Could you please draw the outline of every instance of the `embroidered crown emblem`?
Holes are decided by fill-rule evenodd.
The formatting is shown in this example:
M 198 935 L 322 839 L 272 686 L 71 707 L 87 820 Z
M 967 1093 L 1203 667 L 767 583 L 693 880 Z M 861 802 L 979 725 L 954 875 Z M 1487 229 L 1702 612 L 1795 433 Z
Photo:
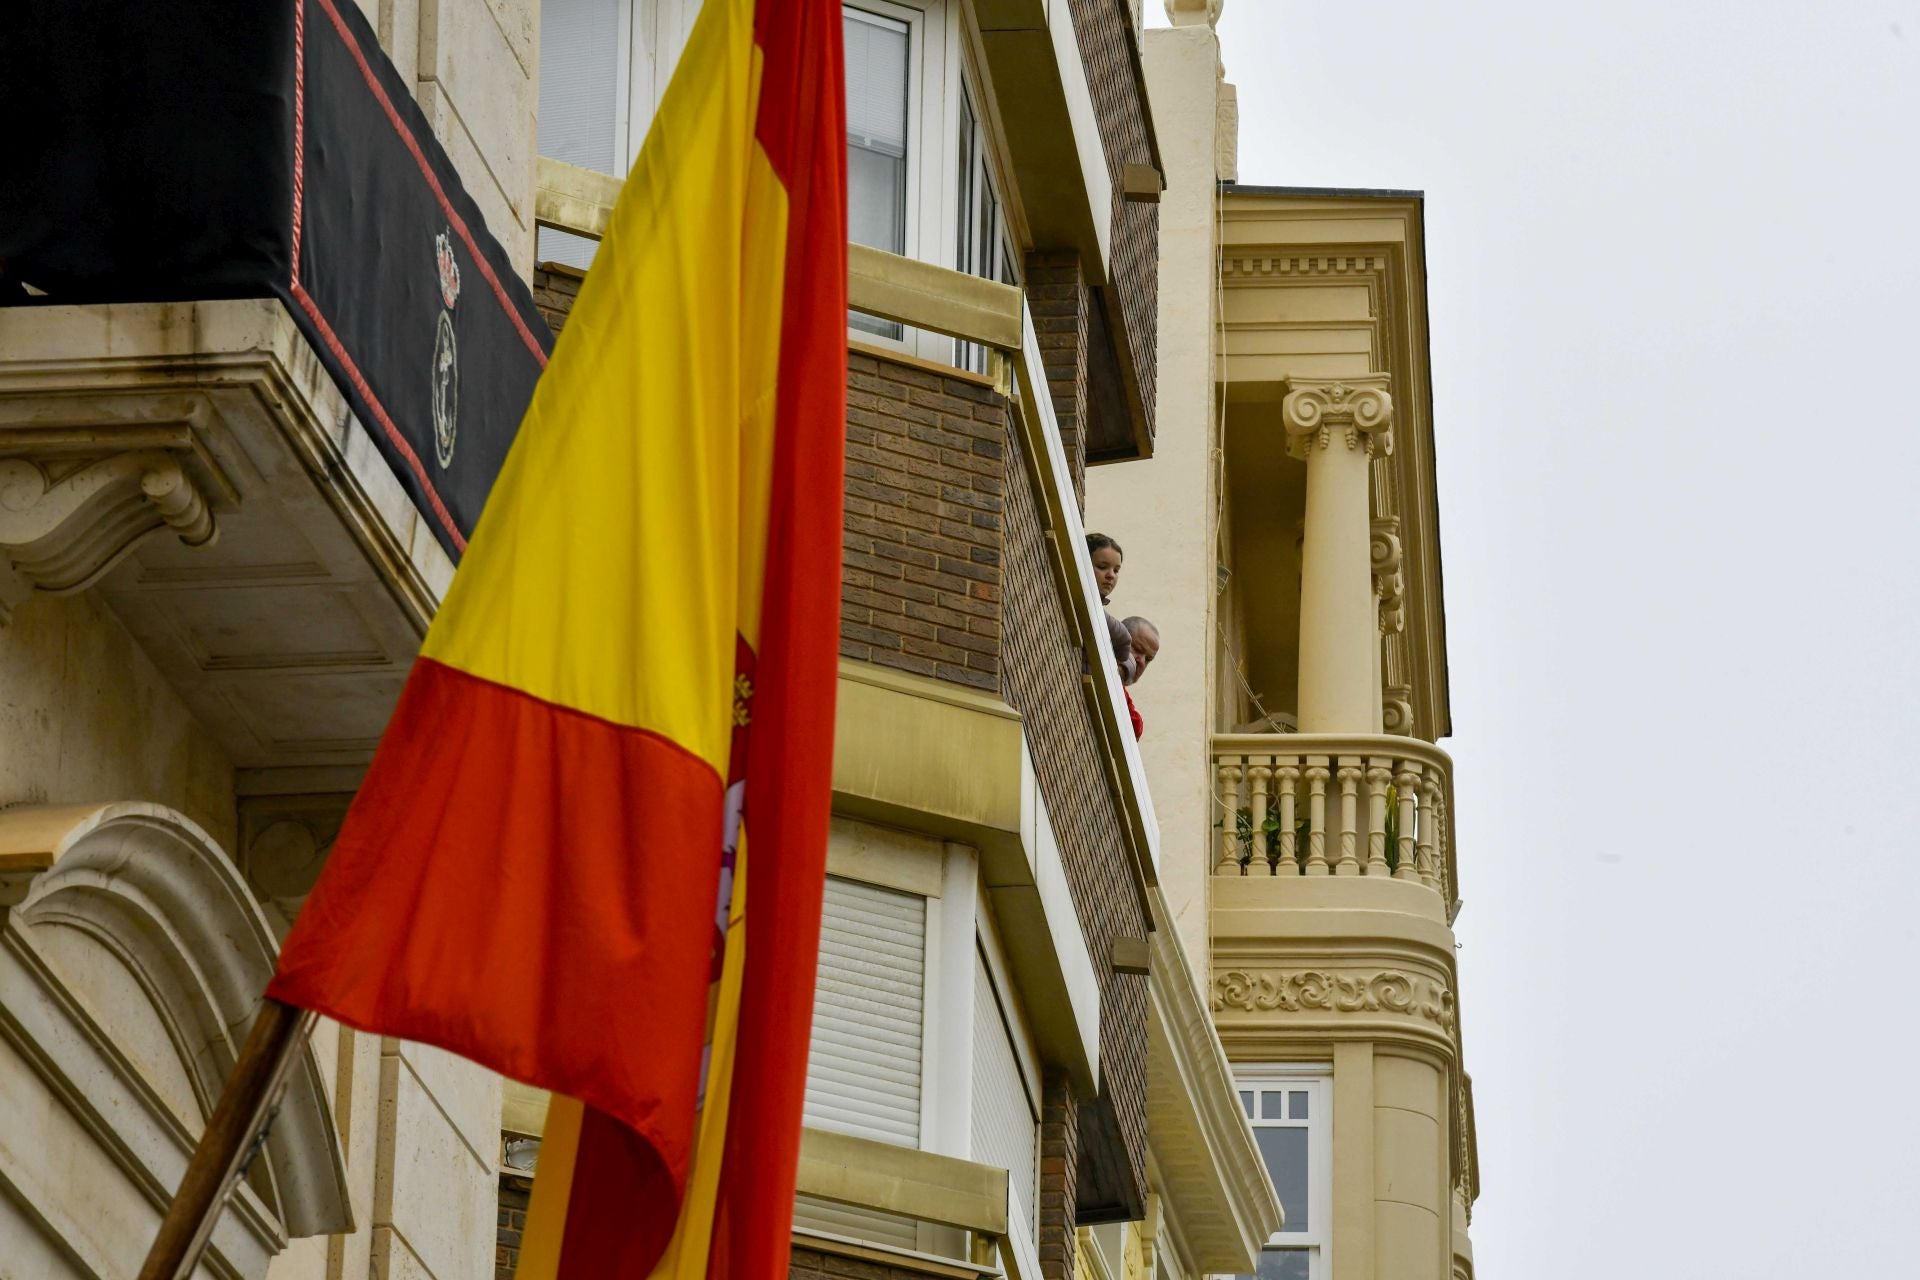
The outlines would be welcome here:
M 460 289 L 460 272 L 449 235 L 443 231 L 435 236 L 436 258 L 441 296 L 446 306 L 451 309 L 456 303 Z

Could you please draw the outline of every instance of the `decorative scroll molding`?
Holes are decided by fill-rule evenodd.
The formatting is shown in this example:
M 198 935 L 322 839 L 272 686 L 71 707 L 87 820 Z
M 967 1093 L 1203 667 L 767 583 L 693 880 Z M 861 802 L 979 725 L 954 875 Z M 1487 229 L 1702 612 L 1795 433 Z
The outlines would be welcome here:
M 10 563 L 15 580 L 10 591 L 0 586 L 0 622 L 5 621 L 5 609 L 24 595 L 23 586 L 62 594 L 91 586 L 151 533 L 170 528 L 189 547 L 210 543 L 217 533 L 207 496 L 179 458 L 157 450 L 141 450 L 81 461 L 55 454 L 41 457 L 17 456 L 0 458 L 0 556 Z
M 1317 970 L 1296 972 L 1233 970 L 1218 971 L 1213 982 L 1212 1007 L 1214 1011 L 1283 1012 L 1389 1013 L 1420 1017 L 1451 1033 L 1455 1024 L 1454 996 L 1444 985 L 1429 978 L 1392 970 L 1350 974 Z
M 1322 379 L 1292 378 L 1281 407 L 1290 453 L 1304 460 L 1315 448 L 1330 449 L 1336 439 L 1343 440 L 1348 450 L 1364 449 L 1373 458 L 1392 454 L 1392 400 L 1388 388 L 1391 379 L 1385 374 L 1372 374 L 1346 379 Z
M 1379 624 L 1382 634 L 1398 633 L 1404 628 L 1404 608 L 1405 586 L 1400 524 L 1397 518 L 1377 518 L 1372 521 L 1370 551 L 1374 591 L 1379 603 Z

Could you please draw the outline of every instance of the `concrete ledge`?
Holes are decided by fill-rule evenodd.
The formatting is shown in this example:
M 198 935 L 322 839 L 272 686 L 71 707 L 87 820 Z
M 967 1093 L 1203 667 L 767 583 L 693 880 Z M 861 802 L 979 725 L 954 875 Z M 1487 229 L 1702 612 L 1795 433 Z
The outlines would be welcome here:
M 942 1226 L 958 1228 L 999 1239 L 1008 1234 L 1008 1171 L 965 1160 L 848 1135 L 807 1128 L 802 1134 L 797 1183 L 798 1193 L 831 1202 L 868 1208 Z

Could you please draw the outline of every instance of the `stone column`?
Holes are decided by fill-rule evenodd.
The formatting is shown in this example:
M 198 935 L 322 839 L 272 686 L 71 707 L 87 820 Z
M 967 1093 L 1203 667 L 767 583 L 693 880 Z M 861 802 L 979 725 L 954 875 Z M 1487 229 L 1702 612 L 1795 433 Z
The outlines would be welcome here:
M 1306 461 L 1308 470 L 1303 551 L 1299 664 L 1299 730 L 1304 733 L 1365 733 L 1375 731 L 1380 694 L 1374 653 L 1379 643 L 1379 624 L 1372 572 L 1370 493 L 1370 460 L 1390 454 L 1392 406 L 1385 373 L 1341 379 L 1292 378 L 1281 409 L 1291 454 Z

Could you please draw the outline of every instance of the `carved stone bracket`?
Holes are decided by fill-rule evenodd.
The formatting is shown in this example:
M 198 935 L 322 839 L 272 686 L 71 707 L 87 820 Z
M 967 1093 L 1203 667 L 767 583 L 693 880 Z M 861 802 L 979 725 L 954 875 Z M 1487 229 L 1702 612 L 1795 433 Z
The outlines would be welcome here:
M 11 572 L 0 573 L 0 623 L 5 621 L 7 610 L 33 588 L 55 593 L 75 592 L 92 585 L 148 535 L 169 528 L 188 546 L 211 543 L 217 533 L 207 491 L 179 456 L 159 450 L 142 450 L 78 459 L 58 450 L 42 456 L 0 457 L 0 553 Z
M 1370 548 L 1374 592 L 1379 601 L 1379 623 L 1382 634 L 1393 634 L 1403 630 L 1405 621 L 1405 587 L 1399 519 L 1390 518 L 1372 520 Z
M 1372 374 L 1344 379 L 1291 378 L 1282 406 L 1282 417 L 1292 455 L 1304 459 L 1316 448 L 1327 449 L 1340 439 L 1350 451 L 1364 448 L 1370 457 L 1386 457 L 1392 453 L 1392 400 L 1388 388 L 1390 380 L 1387 374 Z
M 1219 971 L 1214 978 L 1211 1004 L 1214 1011 L 1277 1012 L 1389 1013 L 1421 1018 L 1450 1033 L 1455 1025 L 1454 996 L 1443 984 L 1423 976 L 1390 970 L 1365 973 L 1342 973 L 1319 970 L 1294 972 L 1235 970 Z

